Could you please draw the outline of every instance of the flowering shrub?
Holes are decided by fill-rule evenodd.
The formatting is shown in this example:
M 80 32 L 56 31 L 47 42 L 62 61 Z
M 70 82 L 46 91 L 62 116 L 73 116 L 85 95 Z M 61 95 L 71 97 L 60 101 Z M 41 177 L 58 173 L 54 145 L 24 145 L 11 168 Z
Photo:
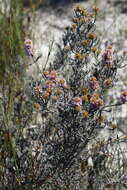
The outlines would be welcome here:
M 97 128 L 105 127 L 107 124 L 106 119 L 104 119 L 103 113 L 107 107 L 114 106 L 116 105 L 106 105 L 105 98 L 105 92 L 114 85 L 117 78 L 117 72 L 119 68 L 123 67 L 120 62 L 125 59 L 125 54 L 118 58 L 118 56 L 114 54 L 112 45 L 105 44 L 105 50 L 101 50 L 98 38 L 95 32 L 95 23 L 97 14 L 99 10 L 94 7 L 93 9 L 93 13 L 89 13 L 86 9 L 80 7 L 76 7 L 72 25 L 67 27 L 63 39 L 63 47 L 58 45 L 58 51 L 55 59 L 46 72 L 44 72 L 42 77 L 44 81 L 40 85 L 41 97 L 34 93 L 33 94 L 33 99 L 41 106 L 42 112 L 47 112 L 45 127 L 45 131 L 51 130 L 55 131 L 49 135 L 47 133 L 47 141 L 44 142 L 44 152 L 46 163 L 50 166 L 48 170 L 43 168 L 43 177 L 37 179 L 47 188 L 46 184 L 47 178 L 55 183 L 56 178 L 62 190 L 69 178 L 70 182 L 69 187 L 73 189 L 79 189 L 80 179 L 76 172 L 71 172 L 75 169 L 78 159 L 89 143 L 91 137 L 97 133 Z M 116 104 L 120 105 L 126 102 L 126 94 L 125 92 L 121 94 L 120 98 L 122 102 Z M 59 80 L 59 75 L 63 75 L 63 79 Z M 58 85 L 59 83 L 60 80 L 62 85 Z M 78 177 L 78 185 L 76 179 Z M 45 162 L 42 162 L 45 167 Z M 93 59 L 91 64 L 91 58 Z
M 11 125 L 13 125 L 12 129 L 7 129 L 1 132 L 4 144 L 1 149 L 3 158 L 1 173 L 1 187 L 5 188 L 9 186 L 9 189 L 46 189 L 44 190 L 57 189 L 64 190 L 71 189 L 76 190 L 83 189 L 104 188 L 110 183 L 105 173 L 101 172 L 102 166 L 109 176 L 113 176 L 114 174 L 105 163 L 110 158 L 107 146 L 111 141 L 103 142 L 97 142 L 97 147 L 90 149 L 95 151 L 90 153 L 88 146 L 91 141 L 95 139 L 99 129 L 104 129 L 108 123 L 104 115 L 105 110 L 108 112 L 108 108 L 115 105 L 107 105 L 105 99 L 105 92 L 115 84 L 117 77 L 117 73 L 118 69 L 124 67 L 123 62 L 126 57 L 126 53 L 120 57 L 113 52 L 113 47 L 106 45 L 104 52 L 101 48 L 98 37 L 96 33 L 96 26 L 95 24 L 98 11 L 98 8 L 94 7 L 92 13 L 79 6 L 74 9 L 74 16 L 72 25 L 67 27 L 63 39 L 63 44 L 59 45 L 54 61 L 49 67 L 44 69 L 41 73 L 42 78 L 37 81 L 33 79 L 25 86 L 23 91 L 16 95 Z M 24 43 L 27 56 L 34 57 L 32 41 L 27 39 Z M 42 119 L 41 124 L 32 127 L 31 124 L 35 111 L 41 113 Z M 127 103 L 127 94 L 125 90 L 120 96 L 121 102 L 117 101 L 116 105 Z M 20 127 L 17 130 L 16 126 Z M 6 146 L 6 152 L 4 149 Z

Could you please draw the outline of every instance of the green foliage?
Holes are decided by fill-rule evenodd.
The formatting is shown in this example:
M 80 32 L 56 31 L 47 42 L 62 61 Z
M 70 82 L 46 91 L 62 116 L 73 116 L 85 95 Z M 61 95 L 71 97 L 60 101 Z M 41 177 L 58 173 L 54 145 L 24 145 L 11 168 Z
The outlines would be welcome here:
M 0 50 L 0 65 L 1 69 L 0 74 L 0 82 L 4 82 L 8 84 L 9 80 L 11 83 L 14 77 L 15 77 L 17 64 L 16 59 L 17 55 L 23 55 L 22 43 L 23 41 L 23 33 L 22 29 L 21 4 L 19 3 L 20 1 L 13 0 L 11 1 L 10 10 L 7 11 L 0 14 L 0 23 L 1 27 L 0 32 L 0 45 L 1 43 Z

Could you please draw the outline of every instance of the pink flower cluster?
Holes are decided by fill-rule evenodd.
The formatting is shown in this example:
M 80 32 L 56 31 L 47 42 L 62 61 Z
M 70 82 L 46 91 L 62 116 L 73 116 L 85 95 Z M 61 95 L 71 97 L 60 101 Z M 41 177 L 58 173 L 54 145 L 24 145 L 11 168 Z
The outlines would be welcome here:
M 96 78 L 97 77 L 91 77 L 89 82 L 90 84 L 91 89 L 95 90 L 99 88 L 99 84 Z
M 66 88 L 67 87 L 66 80 L 62 78 L 58 77 L 58 73 L 56 71 L 53 71 L 49 72 L 44 72 L 45 77 L 48 79 L 45 84 L 47 85 L 44 87 L 49 88 L 50 88 L 54 86 L 55 84 L 57 87 L 61 87 Z
M 123 104 L 127 102 L 127 90 L 126 90 L 122 92 L 121 91 L 120 99 Z
M 72 100 L 72 105 L 77 106 L 81 106 L 82 104 L 82 98 L 80 97 L 74 97 Z
M 44 72 L 45 77 L 50 80 L 55 82 L 58 76 L 57 72 L 56 71 L 53 71 L 49 72 Z
M 50 88 L 50 89 L 54 87 L 55 85 L 55 83 L 51 80 L 47 80 L 45 83 L 44 88 Z
M 113 60 L 113 55 L 112 46 L 107 46 L 105 51 L 103 55 L 104 64 L 111 66 L 110 65 L 112 64 Z
M 100 107 L 104 105 L 104 103 L 102 99 L 100 98 L 98 94 L 93 94 L 91 98 L 90 99 L 90 109 L 91 111 L 95 111 L 100 108 Z
M 33 44 L 31 40 L 29 39 L 25 39 L 24 44 L 27 56 L 28 55 L 29 56 L 33 56 Z
M 66 81 L 65 79 L 61 78 L 58 77 L 58 73 L 55 71 L 51 71 L 49 72 L 45 72 L 43 73 L 45 77 L 48 80 L 46 80 L 44 85 L 43 87 L 39 86 L 35 87 L 34 90 L 34 91 L 36 95 L 37 96 L 44 99 L 49 99 L 51 95 L 52 97 L 52 98 L 57 100 L 57 99 L 63 92 L 63 88 L 67 88 Z

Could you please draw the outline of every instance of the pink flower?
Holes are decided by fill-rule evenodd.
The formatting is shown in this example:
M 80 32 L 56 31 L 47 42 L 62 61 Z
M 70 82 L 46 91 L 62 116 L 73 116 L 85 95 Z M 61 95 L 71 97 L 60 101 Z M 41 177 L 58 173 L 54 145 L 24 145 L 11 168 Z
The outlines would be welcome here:
M 99 88 L 99 84 L 96 78 L 97 77 L 91 77 L 90 80 L 90 87 L 94 90 Z
M 127 90 L 122 92 L 121 91 L 120 99 L 123 104 L 127 102 Z
M 57 77 L 57 72 L 55 71 L 51 71 L 51 72 L 46 74 L 46 78 L 50 79 L 48 80 L 56 81 Z
M 26 52 L 28 56 L 33 56 L 33 44 L 31 40 L 29 39 L 25 39 L 24 43 Z
M 100 108 L 100 107 L 104 105 L 104 103 L 102 99 L 96 94 L 93 94 L 91 98 L 90 99 L 90 108 L 91 112 L 95 111 Z
M 91 82 L 90 83 L 90 87 L 94 90 L 99 88 L 99 85 L 97 81 L 93 81 Z
M 62 78 L 58 78 L 57 80 L 59 88 L 60 87 L 64 87 L 62 88 L 67 87 L 66 80 Z
M 55 84 L 52 82 L 54 81 L 48 80 L 45 82 L 44 88 L 52 88 Z
M 105 51 L 103 55 L 103 59 L 105 64 L 110 65 L 112 64 L 113 60 L 113 55 L 112 46 L 108 46 Z
M 79 106 L 82 105 L 82 101 L 81 97 L 74 97 L 72 100 L 72 104 L 75 106 Z

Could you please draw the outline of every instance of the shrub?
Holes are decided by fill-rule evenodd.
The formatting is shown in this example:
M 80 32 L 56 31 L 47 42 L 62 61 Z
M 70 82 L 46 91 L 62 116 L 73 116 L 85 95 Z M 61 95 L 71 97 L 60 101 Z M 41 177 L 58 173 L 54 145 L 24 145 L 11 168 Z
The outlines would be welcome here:
M 104 129 L 108 123 L 104 116 L 104 112 L 108 112 L 110 107 L 115 106 L 119 106 L 127 102 L 127 95 L 126 91 L 122 92 L 119 99 L 116 104 L 107 105 L 105 99 L 108 90 L 116 84 L 118 69 L 124 67 L 123 61 L 126 57 L 126 51 L 120 58 L 115 52 L 110 44 L 106 44 L 104 52 L 101 48 L 99 39 L 96 33 L 96 25 L 95 25 L 98 8 L 94 7 L 92 12 L 89 12 L 85 9 L 78 6 L 74 11 L 73 25 L 67 27 L 63 39 L 63 45 L 58 44 L 58 47 L 55 59 L 48 67 L 44 67 L 43 72 L 41 72 L 42 77 L 37 80 L 32 79 L 29 83 L 26 83 L 22 90 L 14 96 L 14 106 L 8 127 L 5 116 L 6 96 L 1 97 L 1 108 L 3 111 L 1 117 L 1 123 L 3 127 L 1 130 L 1 165 L 0 169 L 1 177 L 1 188 L 6 189 L 44 189 L 48 190 L 65 189 L 63 190 L 71 189 L 75 190 L 82 189 L 100 189 L 120 184 L 124 166 L 112 167 L 113 163 L 122 161 L 121 154 L 113 161 L 115 153 L 111 152 L 111 143 L 120 142 L 120 139 L 110 139 L 106 141 L 95 139 L 100 129 Z M 38 58 L 35 61 L 33 50 L 33 46 L 31 40 L 25 39 L 25 49 L 35 64 Z M 36 112 L 41 113 L 42 123 L 37 125 L 32 125 L 32 121 Z M 115 171 L 119 171 L 113 181 L 109 179 L 114 176 Z M 122 156 L 125 154 L 122 151 Z

